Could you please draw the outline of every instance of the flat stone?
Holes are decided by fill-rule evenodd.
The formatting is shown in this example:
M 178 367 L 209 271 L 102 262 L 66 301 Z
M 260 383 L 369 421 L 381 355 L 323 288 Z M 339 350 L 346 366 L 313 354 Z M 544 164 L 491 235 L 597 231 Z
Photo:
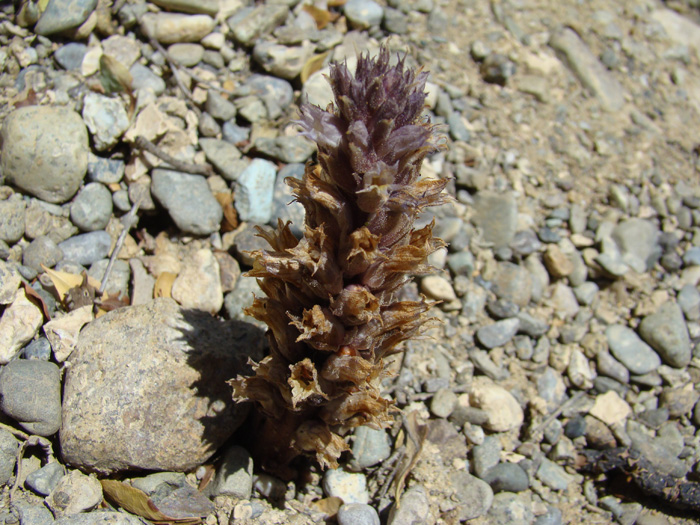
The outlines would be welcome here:
M 13 244 L 23 237 L 25 230 L 25 213 L 26 203 L 20 194 L 14 194 L 7 199 L 0 201 L 0 240 Z
M 575 31 L 569 28 L 565 28 L 552 35 L 549 45 L 561 55 L 563 61 L 575 74 L 583 86 L 599 99 L 602 107 L 607 111 L 613 112 L 621 109 L 625 103 L 623 89 L 616 79 L 607 71 L 605 67 L 590 50 Z
M 35 492 L 42 496 L 48 496 L 56 487 L 65 474 L 65 468 L 59 463 L 54 461 L 45 465 L 41 468 L 29 474 L 26 479 L 25 484 Z
M 627 327 L 622 325 L 611 325 L 605 331 L 610 350 L 614 357 L 627 367 L 632 374 L 639 375 L 646 374 L 654 370 L 661 364 L 661 360 L 658 354 L 637 335 L 634 331 Z
M 71 261 L 85 266 L 89 266 L 96 261 L 104 258 L 109 255 L 112 242 L 110 235 L 105 231 L 101 230 L 77 235 L 57 244 L 65 256 L 62 258 L 66 261 Z
M 482 231 L 484 241 L 491 243 L 497 248 L 508 246 L 515 236 L 517 225 L 518 210 L 515 198 L 512 193 L 497 193 L 486 190 L 477 193 L 474 204 L 475 210 L 474 222 Z
M 0 486 L 5 484 L 11 479 L 14 474 L 15 470 L 17 454 L 20 444 L 18 440 L 8 431 L 4 429 L 0 429 Z
M 200 249 L 191 254 L 183 263 L 182 270 L 173 283 L 172 296 L 183 308 L 200 310 L 208 312 L 213 315 L 219 312 L 223 304 L 223 292 L 221 284 L 219 263 L 209 249 Z
M 658 228 L 653 222 L 642 219 L 634 218 L 622 222 L 616 226 L 612 232 L 611 237 L 619 247 L 623 261 L 628 261 L 627 257 L 631 256 L 637 260 L 642 261 L 645 270 L 650 270 L 659 259 L 662 251 L 659 242 L 659 232 Z
M 166 88 L 165 81 L 160 77 L 154 73 L 147 67 L 137 62 L 132 65 L 129 71 L 132 76 L 132 89 L 135 91 L 147 89 L 153 92 L 154 95 L 159 96 L 163 94 Z
M 274 138 L 260 138 L 256 140 L 254 145 L 256 150 L 262 154 L 285 163 L 302 163 L 309 159 L 316 150 L 316 145 L 300 135 L 295 136 L 282 136 Z
M 120 159 L 113 159 L 101 157 L 90 154 L 88 164 L 88 176 L 91 181 L 106 184 L 113 184 L 118 183 L 122 180 L 125 170 L 125 162 Z
M 250 164 L 240 175 L 237 180 L 234 198 L 234 204 L 240 219 L 244 221 L 248 221 L 259 224 L 264 224 L 270 221 L 272 212 L 274 184 L 277 172 L 276 166 L 271 161 L 256 158 Z
M 498 264 L 496 274 L 493 280 L 493 291 L 497 297 L 508 300 L 522 308 L 526 306 L 530 301 L 532 292 L 532 278 L 529 272 L 521 266 L 508 262 L 502 262 Z
M 214 16 L 218 13 L 219 7 L 219 2 L 216 0 L 152 0 L 152 3 L 164 8 L 175 11 L 184 13 L 203 14 Z
M 514 337 L 518 330 L 520 322 L 518 318 L 512 318 L 508 319 L 504 319 L 478 329 L 476 333 L 477 338 L 482 345 L 489 349 L 505 345 Z
M 234 104 L 222 95 L 213 90 L 209 90 L 205 106 L 206 111 L 215 119 L 223 121 L 228 121 L 234 118 L 236 114 L 236 108 Z
M 63 69 L 71 71 L 76 71 L 80 69 L 87 50 L 86 44 L 77 42 L 70 42 L 58 48 L 54 53 L 54 58 L 56 61 Z
M 27 106 L 13 111 L 4 119 L 1 135 L 3 146 L 0 160 L 2 172 L 8 181 L 24 191 L 49 203 L 62 203 L 69 199 L 76 193 L 86 173 L 89 148 L 87 130 L 83 121 L 78 114 L 67 108 L 52 106 Z
M 472 406 L 482 409 L 488 415 L 488 421 L 484 426 L 489 430 L 496 432 L 504 432 L 518 428 L 522 425 L 524 418 L 524 414 L 522 409 L 516 399 L 505 389 L 497 385 L 490 379 L 483 377 L 476 377 L 473 382 L 472 389 L 470 393 L 470 399 Z
M 573 477 L 564 470 L 564 468 L 557 464 L 546 458 L 543 458 L 536 475 L 545 485 L 555 490 L 565 491 L 570 483 L 573 481 Z
M 5 305 L 9 304 L 13 302 L 17 291 L 22 282 L 21 277 L 15 265 L 0 260 L 0 304 Z
M 203 463 L 224 443 L 245 419 L 248 406 L 234 404 L 226 381 L 241 372 L 248 358 L 260 360 L 262 341 L 258 328 L 232 321 L 223 323 L 204 312 L 181 309 L 172 299 L 160 298 L 148 304 L 112 311 L 92 322 L 82 330 L 65 377 L 63 397 L 63 423 L 60 434 L 61 449 L 65 463 L 105 474 L 129 469 L 188 471 Z M 173 419 L 172 414 L 183 415 Z
M 201 14 L 189 15 L 177 13 L 162 13 L 147 13 L 142 16 L 140 22 L 143 33 L 154 38 L 161 43 L 168 44 L 183 42 L 198 42 L 210 33 L 211 33 L 215 26 L 215 20 L 207 15 Z
M 70 516 L 96 508 L 103 499 L 102 487 L 99 481 L 93 476 L 86 475 L 77 470 L 72 470 L 65 476 L 63 476 L 55 488 L 46 499 L 45 503 L 57 518 L 65 516 Z
M 243 448 L 239 446 L 234 446 L 225 452 L 221 466 L 218 470 L 214 481 L 211 494 L 216 495 L 221 495 L 232 496 L 239 499 L 250 499 L 253 486 L 253 460 L 248 452 Z
M 465 471 L 456 471 L 449 474 L 449 482 L 455 492 L 454 496 L 459 503 L 456 509 L 455 509 L 459 522 L 467 521 L 485 515 L 491 507 L 494 500 L 494 493 L 489 484 Z M 424 520 L 418 523 L 425 523 Z
M 50 0 L 34 28 L 35 33 L 39 35 L 46 36 L 53 35 L 71 29 L 77 28 L 87 20 L 89 16 L 95 9 L 97 5 L 97 0 Z
M 372 507 L 370 505 L 358 503 L 351 503 L 349 504 L 344 504 L 338 509 L 337 517 L 338 525 L 380 525 L 380 520 L 376 510 Z
M 207 158 L 222 175 L 227 181 L 235 181 L 248 165 L 248 159 L 241 159 L 241 152 L 232 144 L 226 141 L 213 138 L 200 138 L 199 143 Z
M 253 57 L 258 64 L 260 64 L 265 71 L 275 76 L 291 80 L 297 77 L 301 72 L 309 58 L 313 55 L 314 47 L 306 45 L 302 46 L 288 46 L 282 45 L 272 42 L 259 41 L 255 46 L 253 50 Z
M 500 463 L 486 472 L 481 478 L 490 485 L 495 493 L 504 491 L 509 492 L 521 492 L 528 489 L 529 485 L 529 480 L 525 471 L 520 467 L 513 463 Z
M 121 100 L 90 92 L 84 97 L 82 116 L 92 136 L 96 151 L 103 151 L 111 149 L 119 140 L 121 136 L 130 126 L 130 121 L 123 104 Z
M 632 414 L 631 408 L 628 403 L 621 398 L 615 391 L 609 391 L 596 397 L 593 407 L 589 410 L 589 414 L 596 417 L 608 426 L 617 424 L 623 421 Z
M 20 290 L 16 294 L 12 303 L 4 309 L 0 322 L 0 364 L 6 365 L 19 353 L 20 349 L 34 337 L 44 321 L 41 309 L 28 299 L 24 290 Z
M 286 19 L 290 8 L 284 5 L 268 4 L 261 4 L 257 6 L 245 7 L 237 11 L 234 15 L 227 19 L 227 24 L 231 30 L 234 40 L 243 45 L 248 46 L 252 45 L 257 39 L 269 33 L 277 26 L 283 23 Z
M 421 485 L 412 487 L 403 494 L 401 498 L 401 503 L 398 507 L 395 502 L 391 508 L 387 522 L 388 525 L 411 525 L 415 523 L 429 523 L 430 509 L 430 504 L 428 496 L 425 489 Z
M 178 228 L 184 232 L 197 235 L 208 235 L 218 230 L 223 217 L 223 210 L 212 194 L 204 177 L 165 169 L 155 169 L 152 173 L 152 193 L 166 209 Z
M 369 500 L 369 494 L 367 490 L 365 474 L 359 473 L 352 473 L 346 472 L 340 469 L 330 469 L 325 472 L 322 482 L 323 489 L 327 496 L 332 497 L 338 497 L 342 499 L 344 503 L 358 503 L 367 504 Z
M 112 196 L 108 189 L 103 184 L 96 182 L 85 185 L 72 202 L 70 210 L 72 222 L 83 231 L 92 231 L 105 229 L 113 212 Z
M 204 49 L 202 45 L 194 43 L 176 43 L 168 46 L 168 53 L 174 62 L 186 67 L 193 67 L 200 63 L 204 55 Z
M 16 359 L 5 366 L 0 375 L 0 407 L 5 414 L 13 418 L 29 433 L 44 436 L 51 436 L 57 432 L 61 424 L 61 385 L 59 369 L 55 363 L 37 360 Z
M 366 426 L 356 427 L 354 434 L 355 438 L 353 442 L 351 466 L 354 470 L 359 470 L 379 464 L 390 456 L 392 448 L 390 437 L 385 430 L 377 430 Z
M 47 236 L 42 236 L 35 239 L 24 249 L 23 254 L 22 261 L 25 266 L 30 268 L 37 272 L 42 272 L 42 265 L 49 268 L 53 267 L 64 258 L 64 254 L 52 239 Z
M 683 368 L 689 364 L 691 357 L 691 349 L 688 331 L 681 309 L 676 302 L 666 302 L 660 306 L 656 312 L 644 318 L 639 326 L 639 334 L 658 354 L 665 363 L 676 368 Z
M 131 67 L 141 56 L 141 47 L 140 43 L 133 35 L 127 36 L 116 34 L 105 39 L 101 42 L 104 54 L 113 58 L 122 64 L 127 69 Z

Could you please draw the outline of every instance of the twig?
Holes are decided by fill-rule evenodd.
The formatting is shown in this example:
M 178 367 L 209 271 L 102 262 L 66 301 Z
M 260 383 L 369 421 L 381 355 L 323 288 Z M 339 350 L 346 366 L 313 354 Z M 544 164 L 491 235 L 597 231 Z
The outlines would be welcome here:
M 396 476 L 402 461 L 406 453 L 406 446 L 401 446 L 383 463 L 390 464 L 394 463 L 377 496 L 377 500 L 384 498 Z
M 136 201 L 129 212 L 122 218 L 123 229 L 118 237 L 101 281 L 101 285 L 98 293 L 101 297 L 106 288 L 107 282 L 115 261 L 129 231 L 137 222 L 136 214 L 140 205 L 140 201 Z
M 178 71 L 181 71 L 180 67 L 169 55 L 162 45 L 153 37 L 149 36 L 149 41 L 150 45 L 159 51 L 168 63 L 178 86 L 185 96 L 189 100 L 195 104 L 196 111 L 199 112 L 199 108 L 196 107 L 196 103 L 190 90 L 183 84 L 182 80 L 178 75 Z
M 542 431 L 567 408 L 573 404 L 585 394 L 583 391 L 578 391 L 570 398 L 563 403 L 548 416 L 545 420 L 532 430 L 528 432 L 528 438 L 526 442 L 533 442 L 536 438 L 537 434 Z
M 168 164 L 174 169 L 183 172 L 202 175 L 206 176 L 210 175 L 214 172 L 211 167 L 207 165 L 193 164 L 185 163 L 174 158 L 161 150 L 154 144 L 143 136 L 137 136 L 134 142 L 134 146 L 139 149 L 147 151 L 159 158 Z

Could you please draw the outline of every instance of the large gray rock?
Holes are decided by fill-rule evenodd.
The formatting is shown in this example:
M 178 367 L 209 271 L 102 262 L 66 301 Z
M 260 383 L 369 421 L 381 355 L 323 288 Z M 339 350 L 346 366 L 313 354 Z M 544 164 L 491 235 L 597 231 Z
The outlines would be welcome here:
M 87 171 L 88 155 L 89 150 L 87 129 L 79 115 L 70 109 L 50 106 L 26 106 L 10 113 L 4 120 L 1 136 L 3 147 L 0 161 L 3 173 L 8 181 L 26 192 L 48 202 L 55 203 L 65 202 L 76 193 Z
M 247 406 L 234 404 L 227 381 L 242 372 L 248 358 L 261 359 L 262 333 L 250 325 L 232 321 L 223 323 L 203 312 L 181 309 L 171 298 L 160 298 L 147 304 L 113 311 L 86 326 L 81 333 L 65 378 L 62 427 L 60 433 L 61 450 L 66 463 L 88 470 L 105 474 L 128 469 L 187 471 L 201 464 L 224 443 L 243 421 L 247 412 Z
M 644 318 L 639 326 L 639 333 L 644 340 L 657 351 L 663 361 L 671 366 L 679 368 L 687 366 L 691 358 L 691 348 L 689 334 L 681 308 L 674 302 L 667 302 L 660 306 L 656 312 Z

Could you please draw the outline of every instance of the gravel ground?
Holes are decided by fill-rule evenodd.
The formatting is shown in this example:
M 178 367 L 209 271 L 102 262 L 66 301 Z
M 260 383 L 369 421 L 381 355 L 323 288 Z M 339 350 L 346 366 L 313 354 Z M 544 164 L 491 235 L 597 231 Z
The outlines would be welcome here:
M 510 524 L 612 523 L 649 525 L 695 523 L 700 512 L 700 391 L 700 185 L 698 181 L 700 121 L 700 12 L 695 2 L 621 1 L 558 2 L 461 0 L 351 0 L 340 2 L 213 0 L 50 0 L 45 9 L 30 1 L 0 6 L 0 366 L 0 524 L 137 524 L 146 519 L 199 518 L 208 525 L 235 523 L 437 523 Z M 450 247 L 430 257 L 441 272 L 419 279 L 405 291 L 443 301 L 435 314 L 444 322 L 424 340 L 411 341 L 391 365 L 385 392 L 402 411 L 390 429 L 356 428 L 339 469 L 323 472 L 309 463 L 292 484 L 259 471 L 245 448 L 248 407 L 233 404 L 226 380 L 246 371 L 246 361 L 265 355 L 264 327 L 242 313 L 259 287 L 243 274 L 252 264 L 246 251 L 263 246 L 252 227 L 289 219 L 299 235 L 304 211 L 292 199 L 282 179 L 300 176 L 316 151 L 293 124 L 302 100 L 326 107 L 330 92 L 323 75 L 331 59 L 353 65 L 357 51 L 375 53 L 381 44 L 406 56 L 407 64 L 430 71 L 427 115 L 445 133 L 446 150 L 425 160 L 423 176 L 447 178 L 455 201 L 425 215 Z M 149 497 L 162 514 L 146 514 L 127 503 Z M 101 283 L 116 245 L 117 249 L 106 283 Z

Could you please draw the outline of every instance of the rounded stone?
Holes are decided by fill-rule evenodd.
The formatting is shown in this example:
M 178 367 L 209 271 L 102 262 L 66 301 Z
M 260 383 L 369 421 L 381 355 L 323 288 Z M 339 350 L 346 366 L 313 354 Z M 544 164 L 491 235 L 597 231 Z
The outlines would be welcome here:
M 113 210 L 112 197 L 108 189 L 102 183 L 94 182 L 86 185 L 78 194 L 71 204 L 70 213 L 72 222 L 83 231 L 89 231 L 102 230 L 107 226 Z
M 522 409 L 515 398 L 512 394 L 489 379 L 485 377 L 477 377 L 474 380 L 470 394 L 470 400 L 473 406 L 480 408 L 486 412 L 488 416 L 488 422 L 484 425 L 486 429 L 496 432 L 504 432 L 518 428 L 522 425 L 524 418 L 524 414 Z
M 112 241 L 110 236 L 106 231 L 100 230 L 77 235 L 59 243 L 58 247 L 63 251 L 63 260 L 70 261 L 86 266 L 106 257 L 110 251 Z
M 525 490 L 529 487 L 529 481 L 526 472 L 516 464 L 510 463 L 500 463 L 486 472 L 481 478 L 489 484 L 495 493 L 504 491 L 509 492 L 521 492 Z
M 141 28 L 144 34 L 154 38 L 161 43 L 168 44 L 182 42 L 197 42 L 212 32 L 215 25 L 214 19 L 207 15 L 188 15 L 177 13 L 162 13 L 147 13 L 141 17 Z
M 1 135 L 3 146 L 0 161 L 3 173 L 9 182 L 26 192 L 48 202 L 55 203 L 63 203 L 72 197 L 78 189 L 87 171 L 89 146 L 86 126 L 78 114 L 68 108 L 48 106 L 27 106 L 13 111 L 4 120 Z
M 248 359 L 259 360 L 262 356 L 262 337 L 259 329 L 236 322 L 223 323 L 204 312 L 182 309 L 170 298 L 161 298 L 146 304 L 112 311 L 87 325 L 81 332 L 65 378 L 62 425 L 60 439 L 63 458 L 67 463 L 86 470 L 105 473 L 136 469 L 184 472 L 195 468 L 209 458 L 231 435 L 245 419 L 248 406 L 233 403 L 227 380 L 241 373 Z
M 330 497 L 340 497 L 345 504 L 354 503 L 358 503 L 367 504 L 369 500 L 369 495 L 367 488 L 365 475 L 360 473 L 352 473 L 346 472 L 340 469 L 328 469 L 325 474 L 322 481 L 324 492 Z
M 358 503 L 343 504 L 339 510 L 337 516 L 338 525 L 380 525 L 380 520 L 376 510 L 372 507 L 370 505 Z
M 652 348 L 639 338 L 639 337 L 631 328 L 621 325 L 612 325 L 607 328 L 605 332 L 610 350 L 613 356 L 623 364 L 632 374 L 641 375 L 646 374 L 656 369 L 661 363 L 659 356 Z
M 379 4 L 371 0 L 349 0 L 344 6 L 344 12 L 352 26 L 361 29 L 365 29 L 370 27 L 379 25 L 383 17 L 383 9 Z
M 45 436 L 51 436 L 57 432 L 61 424 L 61 383 L 59 369 L 55 363 L 45 361 L 16 359 L 5 366 L 0 375 L 0 409 L 7 415 L 18 421 L 21 426 L 30 433 Z

